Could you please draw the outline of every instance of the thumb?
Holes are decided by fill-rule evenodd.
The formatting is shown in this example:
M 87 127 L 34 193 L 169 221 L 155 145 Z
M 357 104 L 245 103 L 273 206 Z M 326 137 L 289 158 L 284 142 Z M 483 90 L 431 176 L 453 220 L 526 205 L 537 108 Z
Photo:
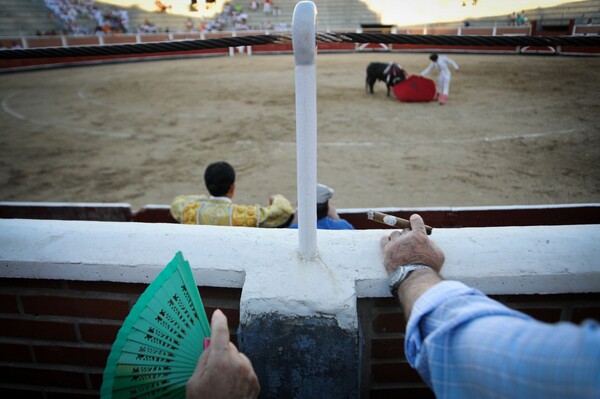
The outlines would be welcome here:
M 416 214 L 414 214 L 410 216 L 410 218 L 411 230 L 416 233 L 423 234 L 427 234 L 424 222 L 420 215 Z
M 226 317 L 220 309 L 216 309 L 213 314 L 211 321 L 211 338 L 210 349 L 216 351 L 220 351 L 228 349 L 230 337 L 228 325 Z

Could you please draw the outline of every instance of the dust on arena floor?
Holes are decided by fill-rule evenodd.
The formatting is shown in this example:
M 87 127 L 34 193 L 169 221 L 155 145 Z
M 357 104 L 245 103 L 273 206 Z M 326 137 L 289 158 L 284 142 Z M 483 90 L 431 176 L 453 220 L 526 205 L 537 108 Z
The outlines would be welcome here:
M 0 77 L 0 126 L 0 201 L 130 202 L 135 208 L 148 204 L 168 204 L 174 195 L 204 192 L 202 171 L 209 162 L 225 159 L 239 171 L 235 201 L 265 203 L 269 194 L 277 192 L 296 199 L 294 64 L 292 55 L 237 56 L 202 58 L 92 66 L 8 74 Z M 461 67 L 453 76 L 448 103 L 442 107 L 435 103 L 400 103 L 386 96 L 384 84 L 378 83 L 372 96 L 365 92 L 365 68 L 370 61 L 399 62 L 409 73 L 418 74 L 428 65 L 427 54 L 360 53 L 356 54 L 320 54 L 317 58 L 318 92 L 318 180 L 335 188 L 334 205 L 340 208 L 518 205 L 598 202 L 600 195 L 600 70 L 597 58 L 499 55 L 450 55 Z

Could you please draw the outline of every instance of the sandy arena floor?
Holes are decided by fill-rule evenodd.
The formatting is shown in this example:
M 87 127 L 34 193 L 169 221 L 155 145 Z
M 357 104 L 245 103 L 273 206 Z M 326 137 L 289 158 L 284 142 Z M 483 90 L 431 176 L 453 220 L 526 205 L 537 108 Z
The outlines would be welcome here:
M 236 202 L 266 204 L 268 195 L 278 191 L 295 202 L 296 188 L 294 65 L 292 56 L 237 56 L 229 57 L 130 63 L 0 75 L 0 166 L 0 201 L 130 202 L 135 209 L 147 204 L 168 204 L 176 194 L 204 193 L 203 170 L 209 162 L 227 159 L 238 171 Z M 461 67 L 453 77 L 448 103 L 443 107 L 433 103 L 401 103 L 386 97 L 384 84 L 378 82 L 374 96 L 364 93 L 365 68 L 370 61 L 399 62 L 411 73 L 418 73 L 428 65 L 427 54 L 361 54 L 318 55 L 318 180 L 337 189 L 332 203 L 339 208 L 519 205 L 600 202 L 600 59 L 532 56 L 450 55 Z

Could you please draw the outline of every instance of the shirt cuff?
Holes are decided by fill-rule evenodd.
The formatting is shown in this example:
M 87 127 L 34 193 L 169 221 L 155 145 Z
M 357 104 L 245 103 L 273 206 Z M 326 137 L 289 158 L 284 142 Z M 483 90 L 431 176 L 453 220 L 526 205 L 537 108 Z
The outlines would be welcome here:
M 432 287 L 419 297 L 413 306 L 411 314 L 407 324 L 405 343 L 405 351 L 407 359 L 412 366 L 415 367 L 417 356 L 421 350 L 423 344 L 423 340 L 426 338 L 420 328 L 421 319 L 426 316 L 449 299 L 449 298 L 467 294 L 481 294 L 481 292 L 457 281 L 442 281 Z

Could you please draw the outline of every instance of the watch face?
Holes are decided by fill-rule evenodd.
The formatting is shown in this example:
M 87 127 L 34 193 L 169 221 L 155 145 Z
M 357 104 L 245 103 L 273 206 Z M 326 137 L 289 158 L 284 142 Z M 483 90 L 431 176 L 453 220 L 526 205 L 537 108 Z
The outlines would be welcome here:
M 406 266 L 402 267 L 402 271 L 401 276 L 399 280 L 401 282 L 407 278 L 410 273 L 416 270 L 426 269 L 430 267 L 422 265 L 421 265 L 408 265 L 410 266 Z
M 392 293 L 395 297 L 395 292 L 403 281 L 408 278 L 408 277 L 412 271 L 423 269 L 428 269 L 428 266 L 420 265 L 407 265 L 405 266 L 401 266 L 396 269 L 390 277 L 389 282 L 389 286 Z

